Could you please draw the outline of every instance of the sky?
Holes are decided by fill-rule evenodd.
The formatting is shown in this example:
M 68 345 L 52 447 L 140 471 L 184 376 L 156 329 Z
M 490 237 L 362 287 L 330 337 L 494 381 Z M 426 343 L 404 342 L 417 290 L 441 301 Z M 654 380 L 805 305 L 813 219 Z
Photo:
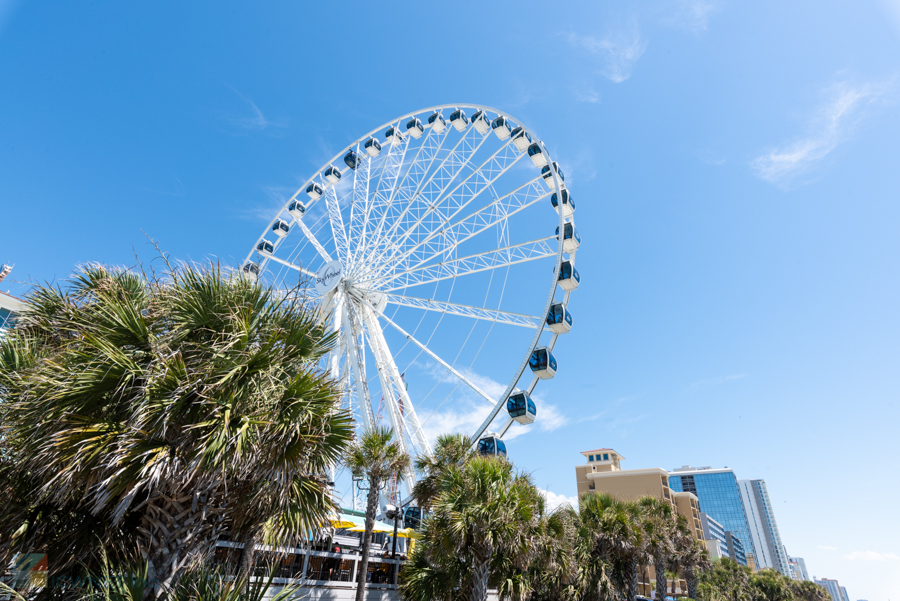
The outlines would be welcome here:
M 610 446 L 626 457 L 623 468 L 699 466 L 732 467 L 739 478 L 765 479 L 788 553 L 805 558 L 811 575 L 838 579 L 852 599 L 883 600 L 900 597 L 900 520 L 896 518 L 900 373 L 900 203 L 900 2 L 670 0 L 666 2 L 520 2 L 501 4 L 234 2 L 77 3 L 0 0 L 0 261 L 16 265 L 2 289 L 23 296 L 31 282 L 62 282 L 78 264 L 93 261 L 123 265 L 154 261 L 150 237 L 174 258 L 239 264 L 286 199 L 329 158 L 366 132 L 397 116 L 438 103 L 473 103 L 496 107 L 527 123 L 553 152 L 578 200 L 580 286 L 570 305 L 577 324 L 558 344 L 559 375 L 539 388 L 544 418 L 508 441 L 511 458 L 556 502 L 575 501 L 575 467 L 583 450 Z M 435 414 L 429 432 L 473 427 L 466 399 L 458 398 Z

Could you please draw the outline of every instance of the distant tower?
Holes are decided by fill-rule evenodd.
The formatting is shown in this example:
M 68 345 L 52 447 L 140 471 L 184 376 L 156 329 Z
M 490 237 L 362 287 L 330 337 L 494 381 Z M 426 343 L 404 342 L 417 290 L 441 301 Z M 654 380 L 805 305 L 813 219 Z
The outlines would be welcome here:
M 0 282 L 2 282 L 5 277 L 10 273 L 13 267 L 13 265 L 3 264 L 0 268 Z

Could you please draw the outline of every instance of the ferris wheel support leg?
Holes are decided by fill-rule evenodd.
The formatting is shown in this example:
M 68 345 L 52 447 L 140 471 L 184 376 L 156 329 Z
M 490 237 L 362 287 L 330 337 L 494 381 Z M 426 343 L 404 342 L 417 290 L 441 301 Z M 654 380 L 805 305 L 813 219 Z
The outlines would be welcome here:
M 357 395 L 359 399 L 360 411 L 363 418 L 363 425 L 366 430 L 371 429 L 375 423 L 374 413 L 368 388 L 365 364 L 365 356 L 360 341 L 361 334 L 358 322 L 359 318 L 352 306 L 348 306 L 347 321 L 350 327 L 345 329 L 344 334 L 349 352 L 350 363 L 354 373 L 354 377 L 357 384 Z

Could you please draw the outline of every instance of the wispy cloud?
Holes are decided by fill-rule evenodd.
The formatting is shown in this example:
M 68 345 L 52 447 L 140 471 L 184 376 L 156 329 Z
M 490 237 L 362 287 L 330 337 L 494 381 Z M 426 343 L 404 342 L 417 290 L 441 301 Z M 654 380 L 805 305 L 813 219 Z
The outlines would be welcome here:
M 718 3 L 710 0 L 680 0 L 673 4 L 674 12 L 669 16 L 663 19 L 663 22 L 669 25 L 694 32 L 704 31 L 708 28 L 710 18 L 719 8 Z
M 223 113 L 222 117 L 229 124 L 241 130 L 248 131 L 260 131 L 272 128 L 282 128 L 287 126 L 285 122 L 268 118 L 252 100 L 240 92 L 233 88 L 231 88 L 236 95 L 243 100 L 246 105 L 246 110 L 239 114 L 229 113 Z
M 834 551 L 838 548 L 833 546 L 817 545 L 817 548 L 824 550 L 830 551 Z
M 578 506 L 578 501 L 577 497 L 569 497 L 555 493 L 547 489 L 539 489 L 545 499 L 547 512 L 550 512 L 563 505 L 567 504 L 577 508 Z
M 729 375 L 705 379 L 695 382 L 686 388 L 684 392 L 694 392 L 712 387 L 716 385 L 731 381 L 745 378 L 747 374 L 732 374 Z
M 889 552 L 885 553 L 880 553 L 870 550 L 865 551 L 855 551 L 845 555 L 844 558 L 848 560 L 856 560 L 874 562 L 896 561 L 900 561 L 900 556 L 894 553 Z
M 636 21 L 628 25 L 609 32 L 602 37 L 586 36 L 572 32 L 567 35 L 568 42 L 574 47 L 586 51 L 600 60 L 599 74 L 616 83 L 621 83 L 629 78 L 636 62 L 640 59 L 647 47 L 647 42 L 642 39 Z
M 461 384 L 448 403 L 443 406 L 449 409 L 435 411 L 430 415 L 420 415 L 426 436 L 432 442 L 441 434 L 454 432 L 472 434 L 488 416 L 492 408 L 484 399 L 476 394 L 466 384 Z M 533 396 L 537 411 L 537 418 L 534 424 L 525 427 L 517 423 L 513 424 L 503 439 L 510 440 L 536 430 L 546 432 L 554 431 L 568 423 L 568 419 L 555 404 L 550 403 L 537 396 Z M 499 399 L 506 389 L 506 385 L 471 370 L 462 371 L 466 378 L 490 397 Z M 441 367 L 434 364 L 428 364 L 425 369 L 435 380 L 455 385 L 459 381 Z M 492 425 L 493 430 L 499 429 L 508 418 L 505 410 L 501 410 Z
M 847 140 L 853 127 L 859 120 L 865 107 L 884 95 L 887 86 L 870 84 L 854 85 L 847 82 L 839 82 L 826 88 L 823 93 L 825 100 L 814 112 L 810 120 L 810 133 L 780 147 L 774 148 L 754 159 L 750 164 L 757 176 L 771 183 L 784 186 L 793 182 L 796 176 L 807 172 L 834 150 L 838 145 Z
M 572 91 L 574 99 L 579 102 L 594 103 L 600 103 L 600 93 L 591 88 L 574 88 L 573 86 Z

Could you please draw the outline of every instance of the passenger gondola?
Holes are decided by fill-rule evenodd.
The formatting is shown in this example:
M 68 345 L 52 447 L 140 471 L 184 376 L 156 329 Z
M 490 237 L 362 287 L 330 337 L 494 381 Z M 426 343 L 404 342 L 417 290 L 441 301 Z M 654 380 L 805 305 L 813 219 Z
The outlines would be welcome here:
M 553 176 L 554 169 L 559 176 L 560 182 L 560 186 L 563 187 L 565 179 L 564 175 L 561 169 L 559 169 L 558 165 L 555 161 L 550 165 L 546 165 L 542 168 L 541 173 L 545 184 L 550 191 L 555 191 L 555 179 Z
M 564 224 L 563 247 L 563 252 L 570 253 L 576 251 L 580 245 L 581 239 L 579 234 L 573 223 L 569 222 Z M 558 239 L 559 233 L 559 227 L 557 226 L 555 233 Z
M 386 130 L 385 135 L 386 141 L 393 145 L 399 144 L 403 138 L 402 132 L 400 132 L 396 127 L 391 127 Z
M 565 291 L 571 291 L 576 289 L 580 282 L 580 276 L 578 272 L 574 267 L 571 261 L 562 261 L 560 267 L 558 281 L 561 288 Z
M 290 225 L 284 220 L 279 219 L 272 225 L 272 230 L 277 236 L 282 237 L 287 236 L 290 230 Z
M 556 303 L 551 305 L 546 321 L 547 326 L 554 332 L 558 334 L 569 333 L 573 322 L 571 314 L 567 309 L 565 305 L 561 303 Z
M 530 424 L 534 422 L 536 417 L 536 406 L 532 399 L 523 390 L 515 390 L 508 399 L 507 404 L 508 415 L 519 424 Z
M 550 379 L 555 376 L 557 369 L 557 361 L 550 351 L 545 347 L 537 347 L 533 352 L 529 360 L 529 367 L 536 376 L 541 379 Z
M 305 205 L 300 201 L 295 199 L 288 205 L 288 211 L 293 218 L 297 220 L 301 219 L 304 216 L 306 209 Z
M 489 131 L 490 131 L 491 125 L 484 110 L 480 110 L 472 115 L 472 123 L 476 130 L 483 135 Z
M 514 144 L 520 152 L 526 152 L 532 141 L 531 135 L 525 131 L 523 127 L 519 126 L 512 130 L 511 135 Z
M 345 163 L 351 170 L 355 170 L 359 162 L 358 155 L 354 150 L 350 150 L 344 157 L 343 159 Z
M 257 244 L 257 249 L 259 253 L 265 256 L 271 256 L 274 251 L 274 247 L 273 243 L 264 239 Z
M 426 127 L 432 127 L 436 133 L 442 133 L 446 127 L 446 122 L 443 116 L 440 112 L 436 111 L 431 115 L 429 116 Z
M 497 136 L 499 140 L 503 141 L 509 138 L 512 130 L 510 121 L 504 115 L 500 115 L 495 118 L 491 124 L 492 129 Z
M 468 125 L 469 121 L 465 113 L 462 109 L 458 109 L 451 114 L 450 119 L 451 124 L 458 130 L 456 131 L 462 132 Z
M 257 281 L 260 271 L 259 266 L 255 263 L 251 262 L 247 262 L 242 269 L 244 276 L 253 281 Z
M 306 191 L 307 195 L 313 200 L 319 199 L 324 192 L 323 188 L 316 182 L 312 182 L 307 186 Z
M 507 450 L 504 442 L 496 434 L 489 434 L 480 439 L 478 443 L 478 451 L 481 455 L 488 456 L 500 456 L 507 457 Z
M 406 129 L 408 133 L 417 139 L 421 137 L 424 132 L 424 126 L 418 118 L 414 117 L 406 124 Z
M 341 178 L 341 172 L 336 166 L 330 165 L 324 172 L 324 176 L 327 181 L 333 184 L 335 184 L 339 182 Z
M 551 204 L 558 214 L 562 209 L 563 216 L 568 217 L 575 211 L 575 204 L 570 192 L 566 189 L 561 190 L 562 206 L 560 209 L 559 199 L 555 191 L 551 196 Z
M 371 156 L 373 157 L 377 156 L 380 152 L 382 147 L 378 140 L 372 137 L 365 142 L 364 147 L 365 151 Z
M 527 149 L 528 154 L 535 166 L 540 167 L 547 165 L 547 160 L 546 155 L 543 151 L 542 144 L 539 142 L 533 142 Z

